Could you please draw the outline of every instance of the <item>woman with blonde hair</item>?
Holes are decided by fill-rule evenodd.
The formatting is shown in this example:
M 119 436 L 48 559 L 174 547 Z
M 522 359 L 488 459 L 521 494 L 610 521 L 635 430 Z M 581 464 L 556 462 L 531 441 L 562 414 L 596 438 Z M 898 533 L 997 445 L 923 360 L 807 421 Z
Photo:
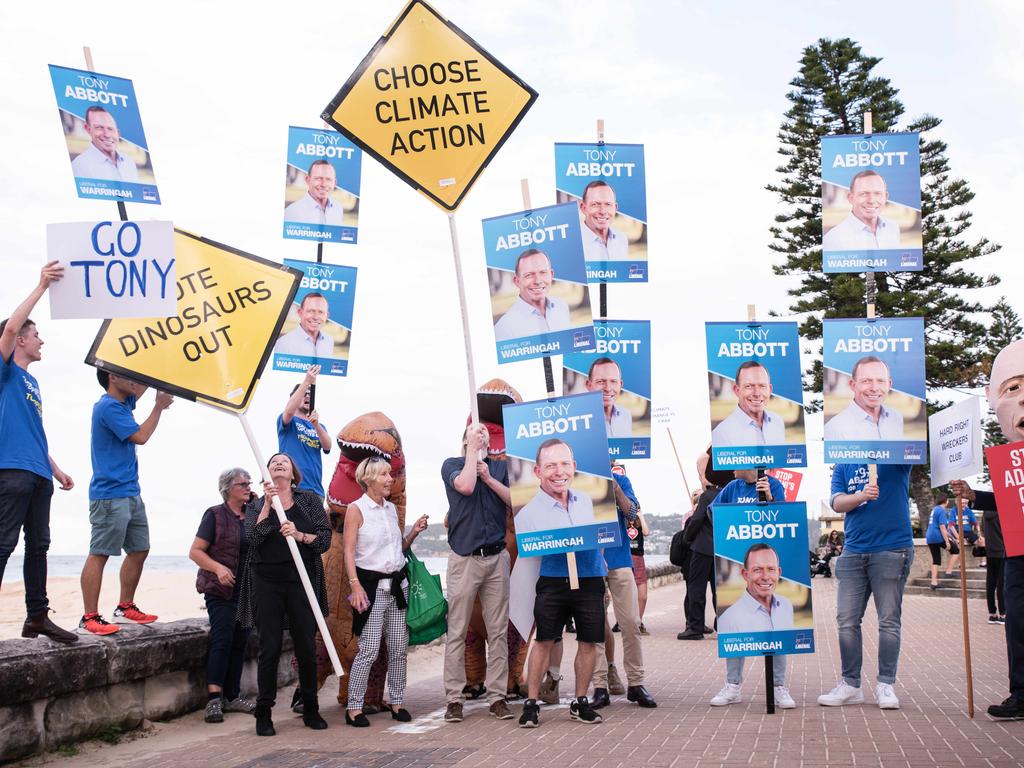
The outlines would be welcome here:
M 388 653 L 387 681 L 392 718 L 401 722 L 411 721 L 411 715 L 402 705 L 405 690 L 408 631 L 405 620 L 408 594 L 404 552 L 427 526 L 427 515 L 421 516 L 404 538 L 398 524 L 397 508 L 388 500 L 393 482 L 389 460 L 378 457 L 370 457 L 362 461 L 356 469 L 355 478 L 365 494 L 347 507 L 344 526 L 345 564 L 351 586 L 350 602 L 353 610 L 353 634 L 359 637 L 359 650 L 350 670 L 346 724 L 364 728 L 370 724 L 362 710 L 369 672 L 380 651 L 382 637 L 386 640 Z

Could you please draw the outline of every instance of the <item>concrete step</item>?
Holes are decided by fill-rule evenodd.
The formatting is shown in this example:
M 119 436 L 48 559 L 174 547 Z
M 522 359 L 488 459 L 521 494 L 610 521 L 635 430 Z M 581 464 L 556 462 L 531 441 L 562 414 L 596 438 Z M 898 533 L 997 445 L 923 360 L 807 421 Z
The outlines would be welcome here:
M 947 577 L 942 574 L 939 575 L 938 582 L 940 586 L 955 587 L 959 588 L 960 580 L 958 575 L 951 577 Z M 968 575 L 966 581 L 969 588 L 971 587 L 984 589 L 987 578 Z M 928 586 L 930 583 L 930 576 L 921 576 L 911 579 L 912 583 L 919 585 Z
M 920 595 L 940 597 L 960 597 L 960 591 L 959 587 L 941 587 L 936 590 L 931 590 L 927 584 L 927 579 L 924 585 L 912 584 L 908 584 L 904 590 L 904 594 Z M 980 589 L 968 587 L 967 592 L 968 598 L 975 598 L 984 600 L 986 596 L 984 587 Z

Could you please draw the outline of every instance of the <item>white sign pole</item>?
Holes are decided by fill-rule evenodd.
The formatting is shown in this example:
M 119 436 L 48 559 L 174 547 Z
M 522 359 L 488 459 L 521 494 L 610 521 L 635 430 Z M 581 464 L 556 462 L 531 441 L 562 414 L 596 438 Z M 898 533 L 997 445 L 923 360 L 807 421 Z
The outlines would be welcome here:
M 479 412 L 475 381 L 475 375 L 468 313 L 458 239 L 454 213 L 447 213 L 449 225 L 459 298 L 464 340 L 467 367 L 469 392 L 472 420 L 472 425 L 479 424 Z
M 315 618 L 325 647 L 328 653 L 336 675 L 340 678 L 345 677 L 343 669 L 312 585 L 294 539 L 285 536 L 285 540 L 290 552 L 309 603 Z M 240 411 L 237 415 L 260 469 L 264 482 L 271 481 L 262 453 L 244 413 Z M 287 521 L 282 503 L 278 497 L 274 495 L 272 505 L 279 522 Z

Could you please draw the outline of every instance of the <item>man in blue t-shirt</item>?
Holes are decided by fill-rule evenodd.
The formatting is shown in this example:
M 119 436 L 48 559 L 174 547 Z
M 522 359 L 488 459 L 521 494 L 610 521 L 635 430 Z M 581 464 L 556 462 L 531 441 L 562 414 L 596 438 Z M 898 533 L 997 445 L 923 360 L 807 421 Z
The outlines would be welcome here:
M 55 625 L 48 617 L 49 606 L 46 589 L 47 573 L 47 553 L 50 542 L 50 506 L 55 478 L 63 491 L 74 487 L 73 479 L 60 469 L 48 453 L 48 445 L 42 422 L 42 403 L 38 382 L 26 369 L 40 359 L 43 342 L 29 314 L 50 285 L 63 277 L 63 268 L 54 260 L 43 266 L 38 284 L 7 320 L 0 322 L 0 583 L 10 555 L 17 546 L 22 528 L 25 535 L 23 570 L 27 617 L 22 630 L 22 637 L 34 638 L 41 634 L 61 643 L 77 642 L 77 636 Z
M 97 378 L 105 393 L 93 407 L 91 435 L 91 453 L 93 474 L 89 490 L 90 549 L 81 576 L 84 611 L 78 630 L 81 634 L 109 635 L 119 631 L 118 623 L 150 624 L 159 617 L 141 611 L 135 603 L 135 594 L 150 547 L 147 517 L 140 490 L 136 446 L 146 444 L 154 432 L 163 413 L 173 402 L 172 395 L 157 391 L 152 412 L 140 426 L 133 415 L 137 400 L 148 390 L 146 385 L 123 376 L 98 369 Z M 125 555 L 120 572 L 120 598 L 113 614 L 114 623 L 109 622 L 97 611 L 104 567 L 109 557 L 120 555 L 123 550 Z
M 577 653 L 575 663 L 575 699 L 570 705 L 570 718 L 588 724 L 601 723 L 602 717 L 590 704 L 587 695 L 596 662 L 596 644 L 605 641 L 604 578 L 609 571 L 601 550 L 586 550 L 575 553 L 579 589 L 571 590 L 567 555 L 563 553 L 542 556 L 534 606 L 535 642 L 530 654 L 528 669 L 528 694 L 519 723 L 520 727 L 531 728 L 539 726 L 539 705 L 536 700 L 539 696 L 542 677 L 548 668 L 553 645 L 559 640 L 570 617 L 576 625 Z M 568 510 L 573 496 L 570 487 L 577 467 L 563 440 L 552 438 L 538 446 L 535 462 L 540 483 L 540 494 L 544 494 L 563 512 Z
M 818 703 L 824 706 L 838 706 L 864 702 L 861 686 L 862 651 L 861 624 L 869 596 L 873 596 L 878 620 L 878 671 L 874 696 L 881 709 L 899 709 L 899 701 L 893 690 L 900 651 L 901 613 L 903 591 L 914 556 L 909 510 L 910 465 L 878 465 L 877 480 L 872 481 L 867 465 L 839 464 L 833 469 L 831 505 L 833 510 L 845 516 L 845 547 L 834 566 L 837 579 L 837 622 L 843 678 L 831 692 L 819 696 Z
M 785 502 L 785 490 L 780 481 L 773 476 L 765 474 L 759 479 L 757 470 L 753 469 L 734 471 L 735 478 L 724 487 L 715 499 L 714 504 L 747 504 L 760 502 L 759 492 L 765 493 L 765 500 L 771 502 Z
M 312 365 L 307 370 L 303 381 L 293 389 L 283 412 L 277 419 L 278 451 L 287 454 L 300 471 L 302 479 L 298 487 L 315 493 L 323 499 L 324 493 L 322 482 L 322 454 L 329 454 L 331 449 L 331 438 L 325 426 L 320 423 L 318 414 L 310 409 L 310 387 L 315 384 L 320 365 Z

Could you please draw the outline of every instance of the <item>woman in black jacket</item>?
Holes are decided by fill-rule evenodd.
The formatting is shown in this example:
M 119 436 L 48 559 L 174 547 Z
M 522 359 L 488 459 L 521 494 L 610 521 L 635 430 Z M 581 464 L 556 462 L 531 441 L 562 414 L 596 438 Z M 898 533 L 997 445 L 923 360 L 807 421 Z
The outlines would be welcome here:
M 287 454 L 279 453 L 271 457 L 268 466 L 271 482 L 264 482 L 264 496 L 252 500 L 246 507 L 245 528 L 249 549 L 239 597 L 239 615 L 244 626 L 256 626 L 259 635 L 258 690 L 255 715 L 257 735 L 269 736 L 275 734 L 270 712 L 276 699 L 278 662 L 281 650 L 284 620 L 287 616 L 299 671 L 300 687 L 303 692 L 303 720 L 306 727 L 323 730 L 328 724 L 319 716 L 317 696 L 315 640 L 316 622 L 285 539 L 289 537 L 295 541 L 323 614 L 328 614 L 321 554 L 329 548 L 331 531 L 320 496 L 297 488 L 302 475 Z M 276 495 L 284 508 L 286 520 L 280 524 L 271 502 Z

